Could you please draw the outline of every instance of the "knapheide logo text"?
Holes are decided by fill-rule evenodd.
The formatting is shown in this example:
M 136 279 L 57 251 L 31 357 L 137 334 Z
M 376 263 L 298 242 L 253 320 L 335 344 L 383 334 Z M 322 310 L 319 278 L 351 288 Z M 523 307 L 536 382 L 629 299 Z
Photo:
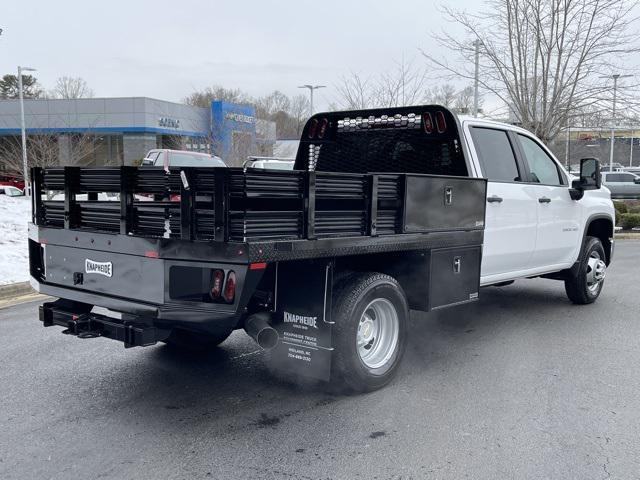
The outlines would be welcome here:
M 291 323 L 300 325 L 304 325 L 318 329 L 317 328 L 317 316 L 305 316 L 299 315 L 284 311 L 284 323 Z

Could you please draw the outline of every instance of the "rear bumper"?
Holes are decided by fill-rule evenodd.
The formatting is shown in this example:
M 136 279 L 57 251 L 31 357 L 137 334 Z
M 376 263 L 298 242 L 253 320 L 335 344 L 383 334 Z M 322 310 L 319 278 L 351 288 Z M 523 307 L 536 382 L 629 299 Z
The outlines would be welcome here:
M 62 300 L 54 302 L 48 302 L 39 307 L 39 318 L 45 327 L 57 325 L 65 328 L 64 333 L 84 338 L 104 337 L 123 342 L 126 348 L 137 346 L 147 346 L 152 345 L 167 338 L 172 330 L 159 328 L 143 317 L 134 317 L 134 320 L 124 320 L 120 318 L 113 318 L 100 314 L 88 311 L 85 305 Z
M 154 305 L 111 296 L 40 283 L 31 278 L 31 286 L 40 293 L 50 296 L 92 306 L 95 306 L 145 319 L 147 323 L 161 329 L 183 328 L 189 330 L 211 333 L 216 333 L 222 330 L 235 329 L 244 317 L 244 312 L 217 311 L 210 308 L 199 307 L 198 304 L 190 305 L 170 304 Z
M 31 278 L 32 287 L 41 293 L 81 304 L 106 308 L 110 310 L 148 319 L 158 328 L 179 328 L 212 333 L 235 328 L 245 315 L 245 308 L 262 276 L 262 271 L 249 269 L 248 264 L 236 255 L 224 255 L 211 243 L 209 255 L 199 245 L 189 249 L 193 242 L 173 242 L 173 248 L 168 251 L 156 245 L 138 244 L 146 240 L 122 235 L 95 234 L 91 232 L 47 229 L 31 225 L 29 245 Z M 208 297 L 213 270 L 224 270 L 226 279 L 232 270 L 236 277 L 235 299 L 230 303 Z M 109 264 L 108 275 L 103 275 L 88 271 L 87 261 Z

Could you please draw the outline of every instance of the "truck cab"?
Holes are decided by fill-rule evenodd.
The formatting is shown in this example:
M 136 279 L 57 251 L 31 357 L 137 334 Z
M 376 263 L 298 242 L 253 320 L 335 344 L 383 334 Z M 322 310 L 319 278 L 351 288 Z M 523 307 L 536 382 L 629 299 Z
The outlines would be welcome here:
M 568 173 L 547 147 L 527 130 L 508 124 L 465 117 L 461 117 L 463 135 L 469 151 L 474 176 L 487 178 L 487 206 L 481 277 L 481 285 L 485 286 L 530 277 L 548 275 L 569 269 L 578 261 L 585 237 L 594 236 L 601 240 L 605 253 L 604 263 L 610 263 L 613 247 L 614 210 L 609 191 L 605 188 L 589 190 L 578 200 L 572 199 L 574 177 Z

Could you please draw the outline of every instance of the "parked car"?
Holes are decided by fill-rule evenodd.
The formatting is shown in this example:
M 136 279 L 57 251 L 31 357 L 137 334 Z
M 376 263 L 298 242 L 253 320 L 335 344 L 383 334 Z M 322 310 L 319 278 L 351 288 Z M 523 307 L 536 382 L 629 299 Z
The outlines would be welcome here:
M 4 194 L 5 195 L 14 197 L 15 196 L 24 196 L 25 194 L 24 190 L 10 185 L 0 185 L 0 195 Z
M 634 174 L 629 172 L 619 171 L 610 172 L 604 171 L 602 173 L 602 182 L 611 192 L 611 198 L 640 198 L 640 176 Z
M 24 190 L 25 186 L 25 183 L 22 177 L 14 175 L 8 174 L 2 174 L 0 177 L 0 186 L 12 186 L 21 190 Z
M 266 157 L 250 157 L 244 165 L 248 168 L 263 169 L 280 170 L 293 170 L 294 166 L 294 159 L 286 159 Z
M 161 166 L 165 168 L 172 167 L 225 167 L 227 166 L 220 157 L 204 153 L 182 150 L 160 149 L 153 149 L 148 152 L 142 163 L 143 166 Z
M 627 167 L 623 170 L 626 172 L 632 173 L 632 174 L 640 176 L 640 167 L 636 166 L 634 167 Z
M 622 164 L 617 162 L 613 162 L 611 171 L 620 171 L 624 170 L 624 168 Z M 611 170 L 609 168 L 609 164 L 605 164 L 603 165 L 602 165 L 601 169 L 603 172 Z

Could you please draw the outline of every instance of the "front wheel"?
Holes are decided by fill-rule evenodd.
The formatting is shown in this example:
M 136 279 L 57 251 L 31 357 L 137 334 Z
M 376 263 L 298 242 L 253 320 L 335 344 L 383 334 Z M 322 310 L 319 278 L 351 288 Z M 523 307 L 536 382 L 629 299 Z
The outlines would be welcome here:
M 566 294 L 573 303 L 578 304 L 589 304 L 594 302 L 598 297 L 602 290 L 607 268 L 604 248 L 600 240 L 595 237 L 587 237 L 584 248 L 581 261 L 578 269 L 576 275 L 572 276 L 565 280 L 565 286 Z
M 408 305 L 405 295 L 397 281 L 388 275 L 376 273 L 356 273 L 341 279 L 336 285 L 334 293 L 333 318 L 335 323 L 333 332 L 334 348 L 332 371 L 332 380 L 355 392 L 371 391 L 382 387 L 390 381 L 396 373 L 405 349 L 407 337 Z

